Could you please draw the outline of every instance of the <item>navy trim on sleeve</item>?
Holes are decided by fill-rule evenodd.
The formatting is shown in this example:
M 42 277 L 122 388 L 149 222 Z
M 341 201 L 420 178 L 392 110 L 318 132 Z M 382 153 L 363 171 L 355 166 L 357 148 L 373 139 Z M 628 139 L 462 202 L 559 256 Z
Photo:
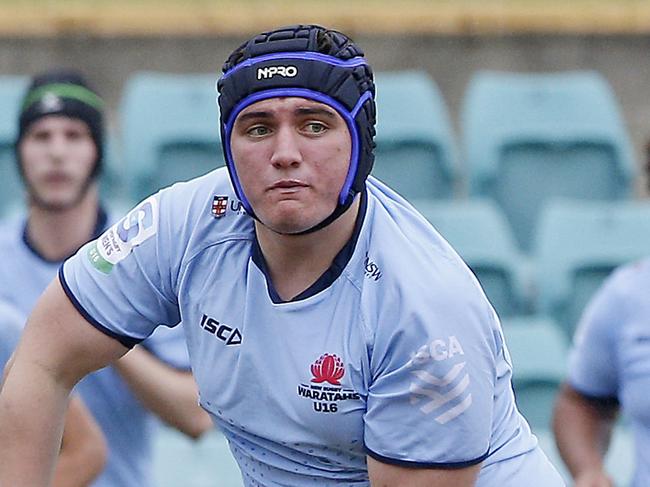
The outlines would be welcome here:
M 489 448 L 486 453 L 475 459 L 461 462 L 452 462 L 448 463 L 440 462 L 416 462 L 400 460 L 383 456 L 374 452 L 365 446 L 366 453 L 374 459 L 383 463 L 401 466 L 408 468 L 420 468 L 443 469 L 449 470 L 454 469 L 459 469 L 469 467 L 480 463 L 488 457 L 490 453 Z
M 63 263 L 59 268 L 58 274 L 59 280 L 65 293 L 73 305 L 84 318 L 87 322 L 106 335 L 118 341 L 123 345 L 129 348 L 132 348 L 143 340 L 119 334 L 112 331 L 101 324 L 88 313 L 77 299 L 67 284 L 63 272 Z

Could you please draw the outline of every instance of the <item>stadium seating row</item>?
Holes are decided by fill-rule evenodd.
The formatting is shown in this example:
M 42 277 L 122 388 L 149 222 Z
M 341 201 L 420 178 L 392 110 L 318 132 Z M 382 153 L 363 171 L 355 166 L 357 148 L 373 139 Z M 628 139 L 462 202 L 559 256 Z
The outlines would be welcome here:
M 629 197 L 636 172 L 630 142 L 612 90 L 599 74 L 589 71 L 543 74 L 478 72 L 468 87 L 461 113 L 462 147 L 459 151 L 443 96 L 432 79 L 423 71 L 379 72 L 376 77 L 378 110 L 377 145 L 374 174 L 410 199 L 452 199 L 468 191 L 471 197 L 484 197 L 494 200 L 504 213 L 522 252 L 531 252 L 541 210 L 547 201 L 557 197 L 603 200 L 617 200 Z M 170 74 L 141 72 L 128 79 L 119 109 L 120 137 L 109 140 L 109 159 L 103 185 L 115 201 L 117 197 L 132 203 L 171 183 L 200 175 L 222 164 L 214 86 L 215 76 L 211 74 Z M 0 115 L 0 174 L 7 188 L 0 196 L 0 209 L 13 208 L 19 197 L 15 166 L 12 162 L 18 104 L 28 82 L 24 76 L 0 76 L 0 101 L 4 109 Z
M 525 251 L 530 251 L 539 221 L 538 216 L 546 202 L 557 197 L 597 200 L 617 200 L 629 197 L 636 171 L 630 143 L 614 94 L 604 78 L 594 72 L 585 71 L 550 74 L 523 74 L 483 72 L 476 75 L 468 88 L 461 116 L 465 157 L 469 173 L 470 194 L 493 198 L 504 211 L 520 246 Z

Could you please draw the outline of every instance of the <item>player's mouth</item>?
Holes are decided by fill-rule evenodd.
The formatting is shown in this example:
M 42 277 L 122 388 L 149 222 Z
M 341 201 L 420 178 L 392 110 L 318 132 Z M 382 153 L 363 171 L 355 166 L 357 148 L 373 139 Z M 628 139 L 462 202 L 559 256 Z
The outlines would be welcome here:
M 290 192 L 298 191 L 309 186 L 308 184 L 300 180 L 294 179 L 284 179 L 277 181 L 267 188 L 268 191 L 275 191 L 283 193 Z
M 55 172 L 47 174 L 43 178 L 44 183 L 55 185 L 66 184 L 72 181 L 71 177 L 65 173 L 59 172 Z

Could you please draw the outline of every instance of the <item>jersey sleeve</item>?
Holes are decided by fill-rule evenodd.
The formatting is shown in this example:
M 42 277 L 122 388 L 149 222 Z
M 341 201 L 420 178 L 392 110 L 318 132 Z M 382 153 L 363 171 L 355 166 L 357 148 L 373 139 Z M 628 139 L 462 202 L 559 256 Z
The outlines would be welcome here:
M 180 321 L 177 298 L 175 293 L 179 264 L 176 251 L 183 248 L 181 231 L 172 232 L 172 214 L 165 204 L 170 199 L 167 189 L 143 201 L 96 240 L 82 247 L 77 254 L 65 262 L 59 272 L 59 279 L 68 297 L 86 320 L 101 331 L 130 347 L 148 337 L 159 324 L 174 326 Z
M 579 322 L 569 360 L 569 384 L 579 392 L 587 396 L 606 399 L 615 398 L 618 392 L 618 380 L 616 362 L 616 336 L 621 323 L 625 320 L 625 299 L 618 291 L 618 272 L 600 288 L 587 306 Z
M 365 445 L 369 455 L 380 461 L 410 467 L 441 468 L 462 468 L 479 463 L 487 457 L 491 436 L 496 377 L 496 358 L 499 352 L 497 318 L 478 286 L 462 286 L 454 293 L 451 288 L 432 296 L 430 291 L 414 297 L 412 289 L 407 300 L 417 304 L 393 306 L 398 312 L 392 316 L 386 313 L 376 332 L 371 359 L 372 381 L 368 388 L 367 411 L 365 418 Z
M 190 361 L 183 326 L 178 326 L 173 328 L 161 327 L 157 328 L 150 337 L 145 340 L 142 344 L 148 351 L 170 366 L 177 369 L 186 371 L 190 371 Z

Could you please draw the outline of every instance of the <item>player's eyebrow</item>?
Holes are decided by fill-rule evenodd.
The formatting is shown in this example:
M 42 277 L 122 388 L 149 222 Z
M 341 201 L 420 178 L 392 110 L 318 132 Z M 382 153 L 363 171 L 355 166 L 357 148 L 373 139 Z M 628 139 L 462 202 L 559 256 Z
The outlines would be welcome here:
M 325 118 L 335 119 L 336 117 L 335 113 L 331 110 L 326 108 L 316 107 L 298 107 L 295 111 L 296 114 L 302 116 L 315 116 L 319 115 L 327 117 Z
M 254 119 L 268 119 L 272 117 L 271 113 L 267 111 L 258 111 L 252 111 L 241 114 L 237 117 L 236 123 L 243 123 L 249 120 Z

